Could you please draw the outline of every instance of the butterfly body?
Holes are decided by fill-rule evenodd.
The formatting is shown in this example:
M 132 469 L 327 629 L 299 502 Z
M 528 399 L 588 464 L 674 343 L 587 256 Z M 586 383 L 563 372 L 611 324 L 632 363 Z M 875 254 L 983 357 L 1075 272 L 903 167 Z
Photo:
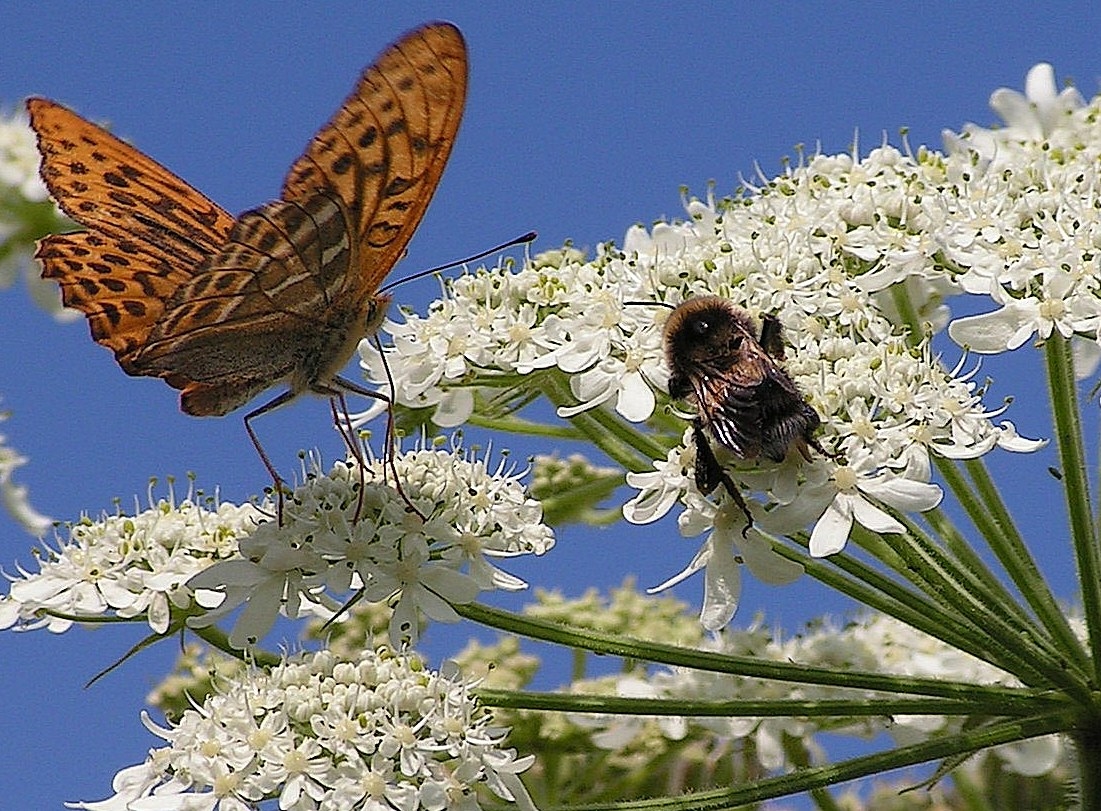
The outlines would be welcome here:
M 308 391 L 332 397 L 356 387 L 338 377 L 361 340 L 378 330 L 391 298 L 378 292 L 382 281 L 403 253 L 440 179 L 461 119 L 467 83 L 466 49 L 460 32 L 448 23 L 433 23 L 405 35 L 365 70 L 353 91 L 289 169 L 280 198 L 234 217 L 145 154 L 55 102 L 35 97 L 27 104 L 42 156 L 42 178 L 62 209 L 87 230 L 44 238 L 36 251 L 45 277 L 59 281 L 64 304 L 84 311 L 94 340 L 112 350 L 126 374 L 159 377 L 181 391 L 181 410 L 200 417 L 227 414 L 281 381 L 289 388 L 274 400 L 249 413 L 246 420 Z

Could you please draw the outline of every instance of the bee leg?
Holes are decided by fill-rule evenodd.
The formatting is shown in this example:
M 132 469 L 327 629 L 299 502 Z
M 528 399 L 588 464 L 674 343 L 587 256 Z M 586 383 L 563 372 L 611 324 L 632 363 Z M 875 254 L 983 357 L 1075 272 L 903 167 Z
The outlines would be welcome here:
M 785 356 L 783 337 L 783 329 L 779 319 L 772 315 L 767 314 L 761 317 L 760 335 L 758 342 L 772 358 L 783 361 Z
M 755 524 L 743 497 L 733 481 L 717 460 L 700 423 L 697 419 L 693 424 L 693 437 L 696 453 L 694 476 L 697 489 L 705 496 L 710 495 L 721 483 L 746 517 L 746 524 L 742 531 L 743 538 L 747 536 L 748 531 Z

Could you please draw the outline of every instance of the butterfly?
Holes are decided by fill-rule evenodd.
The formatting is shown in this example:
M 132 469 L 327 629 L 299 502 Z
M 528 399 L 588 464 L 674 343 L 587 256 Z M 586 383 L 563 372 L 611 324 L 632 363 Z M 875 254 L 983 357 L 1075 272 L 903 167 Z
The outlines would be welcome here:
M 64 305 L 85 312 L 93 340 L 113 351 L 119 365 L 128 375 L 160 377 L 180 392 L 181 411 L 196 416 L 224 416 L 282 381 L 288 389 L 244 416 L 245 427 L 274 481 L 281 481 L 252 429 L 251 420 L 307 392 L 340 399 L 345 391 L 383 397 L 339 376 L 362 338 L 373 336 L 384 319 L 391 296 L 379 291 L 383 280 L 403 254 L 441 178 L 463 114 L 468 72 L 466 47 L 459 29 L 447 23 L 432 23 L 405 34 L 365 70 L 351 93 L 290 168 L 279 198 L 234 217 L 150 157 L 54 101 L 33 97 L 26 102 L 42 158 L 41 177 L 63 211 L 87 230 L 45 237 L 36 250 L 44 278 L 58 280 Z

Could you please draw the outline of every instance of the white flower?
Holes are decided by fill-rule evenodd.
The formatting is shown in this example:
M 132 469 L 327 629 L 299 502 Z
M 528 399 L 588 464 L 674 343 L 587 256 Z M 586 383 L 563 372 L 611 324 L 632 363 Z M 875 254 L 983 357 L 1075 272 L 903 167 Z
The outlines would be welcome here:
M 1005 121 L 1005 127 L 995 130 L 985 129 L 972 124 L 965 125 L 962 137 L 950 132 L 944 133 L 950 148 L 973 149 L 991 160 L 997 160 L 1002 147 L 1019 142 L 1039 142 L 1067 126 L 1067 119 L 1086 104 L 1076 88 L 1066 87 L 1061 91 L 1057 91 L 1054 68 L 1048 63 L 1039 63 L 1030 69 L 1026 77 L 1024 95 L 1009 88 L 1000 88 L 991 95 L 990 106 Z
M 0 628 L 18 624 L 25 629 L 44 627 L 56 632 L 67 630 L 75 620 L 97 621 L 113 616 L 127 618 L 144 617 L 153 631 L 163 634 L 169 627 L 173 610 L 189 607 L 192 597 L 184 585 L 193 575 L 236 552 L 238 538 L 248 535 L 262 514 L 254 505 L 216 504 L 213 510 L 201 507 L 189 499 L 175 505 L 170 499 L 134 516 L 116 515 L 93 522 L 89 518 L 68 528 L 69 538 L 55 549 L 45 547 L 36 573 L 20 569 L 6 597 L 0 598 Z
M 774 585 L 784 585 L 794 581 L 803 573 L 803 566 L 780 556 L 758 532 L 751 530 L 744 536 L 745 519 L 739 507 L 728 499 L 722 508 L 715 511 L 712 523 L 714 528 L 692 560 L 684 570 L 658 586 L 646 590 L 652 594 L 669 589 L 701 569 L 705 569 L 704 598 L 699 621 L 705 630 L 718 631 L 727 625 L 738 608 L 741 584 L 740 567 L 744 563 L 760 581 Z
M 51 519 L 37 512 L 30 504 L 25 486 L 16 484 L 12 478 L 15 471 L 27 462 L 27 459 L 6 443 L 6 437 L 0 433 L 0 502 L 12 518 L 29 532 L 37 537 L 43 536 L 52 524 Z M 0 411 L 0 423 L 8 418 L 9 413 Z
M 169 745 L 152 751 L 145 763 L 122 770 L 114 781 L 115 796 L 98 803 L 76 803 L 72 807 L 101 811 L 129 809 L 249 809 L 266 800 L 278 799 L 280 808 L 324 809 L 435 810 L 447 807 L 480 808 L 474 789 L 482 784 L 502 800 L 535 809 L 517 775 L 532 765 L 532 757 L 517 758 L 515 751 L 501 748 L 508 731 L 492 726 L 492 716 L 473 701 L 467 681 L 427 670 L 418 658 L 383 649 L 365 652 L 358 661 L 341 660 L 329 652 L 298 655 L 266 673 L 248 672 L 227 683 L 215 684 L 215 692 L 169 727 L 160 727 L 143 715 L 145 726 Z
M 883 471 L 870 475 L 862 475 L 863 471 L 876 463 L 869 454 L 864 456 L 836 469 L 831 482 L 835 494 L 822 516 L 815 525 L 810 537 L 809 550 L 813 557 L 822 557 L 836 553 L 844 547 L 854 521 L 876 533 L 903 533 L 906 528 L 867 497 L 872 498 L 902 512 L 923 512 L 937 506 L 944 495 L 938 486 L 921 480 L 929 476 L 928 464 L 910 465 L 906 473 Z M 913 458 L 926 459 L 920 454 Z M 828 484 L 822 489 L 831 489 Z
M 353 588 L 369 601 L 393 601 L 390 637 L 396 648 L 416 640 L 421 617 L 450 623 L 459 619 L 451 605 L 471 603 L 483 589 L 526 589 L 526 583 L 491 564 L 491 558 L 544 553 L 554 545 L 553 533 L 542 521 L 541 505 L 526 495 L 517 478 L 501 465 L 491 474 L 482 459 L 454 451 L 424 449 L 402 453 L 393 460 L 404 496 L 384 480 L 392 474 L 384 460 L 372 460 L 365 470 L 341 462 L 327 475 L 312 474 L 283 507 L 282 523 L 267 520 L 240 543 L 240 557 L 205 570 L 188 583 L 203 604 L 215 609 L 189 621 L 194 628 L 210 625 L 247 602 L 230 635 L 231 645 L 242 648 L 255 644 L 270 629 L 280 611 L 291 618 L 326 605 L 329 617 Z
M 42 202 L 48 198 L 48 193 L 39 176 L 39 164 L 40 160 L 35 133 L 31 129 L 27 115 L 24 111 L 20 110 L 8 115 L 0 114 L 0 187 L 10 187 L 23 198 L 32 202 Z

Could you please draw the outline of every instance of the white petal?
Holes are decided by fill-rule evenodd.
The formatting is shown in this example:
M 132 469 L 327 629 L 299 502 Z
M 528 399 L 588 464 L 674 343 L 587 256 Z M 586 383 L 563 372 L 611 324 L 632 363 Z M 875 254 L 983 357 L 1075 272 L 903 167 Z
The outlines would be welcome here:
M 972 351 L 984 354 L 992 354 L 1006 351 L 1018 337 L 1018 332 L 1022 326 L 1022 313 L 1008 305 L 1001 309 L 987 313 L 955 319 L 948 327 L 949 336 L 959 345 Z
M 706 567 L 705 574 L 704 597 L 700 617 L 701 626 L 707 631 L 718 631 L 727 625 L 737 610 L 741 587 L 740 566 L 733 554 L 733 550 L 728 544 L 722 544 L 720 548 L 714 548 Z
M 1045 439 L 1030 439 L 1023 437 L 1018 434 L 1014 424 L 1007 420 L 1000 423 L 1001 430 L 999 434 L 997 443 L 999 447 L 1012 452 L 1031 452 L 1043 448 L 1048 444 L 1049 440 Z
M 647 594 L 654 594 L 671 588 L 689 577 L 706 565 L 712 554 L 712 546 L 709 540 L 703 544 L 685 569 L 659 585 L 647 589 Z
M 862 498 L 854 498 L 852 503 L 853 509 L 853 516 L 858 523 L 872 531 L 880 534 L 891 533 L 905 533 L 905 527 L 888 514 L 869 502 Z
M 446 428 L 452 428 L 464 424 L 473 412 L 474 408 L 474 395 L 472 390 L 463 388 L 446 390 L 432 417 L 432 422 L 438 426 Z
M 643 422 L 651 416 L 654 410 L 656 402 L 654 393 L 641 374 L 637 372 L 632 372 L 624 375 L 620 382 L 620 390 L 615 408 L 617 412 L 630 422 L 637 423 Z
M 809 543 L 809 550 L 812 557 L 824 557 L 840 551 L 846 544 L 852 524 L 852 496 L 839 492 L 813 527 Z
M 860 489 L 903 512 L 921 512 L 937 507 L 943 498 L 943 492 L 937 484 L 917 481 L 899 476 L 889 478 L 884 477 L 857 484 Z M 902 529 L 895 529 L 886 531 L 898 532 Z M 864 522 L 860 521 L 865 526 L 872 527 Z M 894 524 L 899 525 L 891 519 Z
M 1075 375 L 1076 379 L 1081 380 L 1092 376 L 1101 362 L 1101 346 L 1094 340 L 1086 340 L 1076 336 L 1072 341 L 1072 347 Z
M 798 579 L 804 572 L 804 567 L 800 564 L 784 557 L 774 551 L 769 543 L 751 531 L 749 537 L 740 544 L 743 559 L 750 571 L 758 580 L 771 585 L 785 585 Z

